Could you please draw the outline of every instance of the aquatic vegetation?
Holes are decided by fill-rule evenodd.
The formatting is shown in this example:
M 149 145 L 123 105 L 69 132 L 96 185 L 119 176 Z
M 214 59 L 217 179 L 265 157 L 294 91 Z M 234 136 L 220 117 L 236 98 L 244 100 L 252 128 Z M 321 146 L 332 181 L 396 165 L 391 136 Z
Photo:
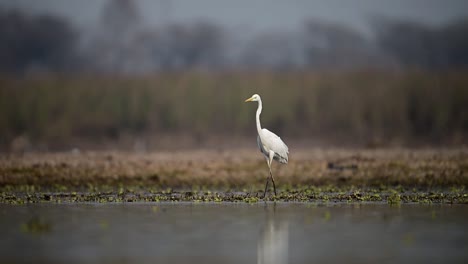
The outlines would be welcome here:
M 390 204 L 397 204 L 397 205 L 401 203 L 401 197 L 399 193 L 398 192 L 398 191 L 393 190 L 389 196 L 388 195 L 387 202 Z
M 328 211 L 325 211 L 325 213 L 323 217 L 324 222 L 328 222 L 331 218 L 331 214 L 330 211 L 326 210 Z
M 127 188 L 122 196 L 118 190 L 104 192 L 98 188 L 96 192 L 90 192 L 86 190 L 81 191 L 77 190 L 72 192 L 60 192 L 57 190 L 50 189 L 46 192 L 26 193 L 19 191 L 20 187 L 7 191 L 0 189 L 0 203 L 18 204 L 33 203 L 63 203 L 86 202 L 109 203 L 148 202 L 240 202 L 253 203 L 267 201 L 329 203 L 356 202 L 380 202 L 395 205 L 402 203 L 419 203 L 423 204 L 434 203 L 468 204 L 468 193 L 451 192 L 449 189 L 430 189 L 422 191 L 414 191 L 410 189 L 397 190 L 390 187 L 386 190 L 375 194 L 375 190 L 366 187 L 358 188 L 340 187 L 339 191 L 333 192 L 325 191 L 311 194 L 309 191 L 295 189 L 287 191 L 283 190 L 276 196 L 270 196 L 263 199 L 263 191 L 259 190 L 252 192 L 235 192 L 219 190 L 207 192 L 201 191 L 197 192 L 181 190 L 171 190 L 171 193 L 164 190 L 157 191 L 153 190 L 149 191 L 144 187 L 132 187 L 130 192 Z
M 37 217 L 33 217 L 25 223 L 21 224 L 20 229 L 23 233 L 26 233 L 36 235 L 47 233 L 51 231 L 51 224 L 46 221 L 42 218 Z

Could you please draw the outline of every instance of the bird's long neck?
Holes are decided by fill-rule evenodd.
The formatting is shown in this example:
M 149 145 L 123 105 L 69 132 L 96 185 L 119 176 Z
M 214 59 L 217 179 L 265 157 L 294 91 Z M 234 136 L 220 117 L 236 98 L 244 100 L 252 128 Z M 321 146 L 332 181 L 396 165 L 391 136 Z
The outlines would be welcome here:
M 262 128 L 261 129 L 260 119 L 260 115 L 262 111 L 262 103 L 261 98 L 258 102 L 258 107 L 256 113 L 256 124 L 258 133 L 260 134 L 260 132 Z

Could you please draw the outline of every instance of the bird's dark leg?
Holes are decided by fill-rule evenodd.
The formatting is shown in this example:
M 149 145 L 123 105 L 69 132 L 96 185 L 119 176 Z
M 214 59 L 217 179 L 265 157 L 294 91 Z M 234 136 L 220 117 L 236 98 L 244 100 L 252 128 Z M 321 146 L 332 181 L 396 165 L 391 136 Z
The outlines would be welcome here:
M 264 194 L 264 195 L 263 199 L 264 198 L 266 197 L 266 193 L 268 188 L 269 181 L 269 177 L 267 177 L 266 182 Z
M 270 168 L 270 176 L 273 184 L 275 196 L 277 195 L 275 183 L 271 170 Z

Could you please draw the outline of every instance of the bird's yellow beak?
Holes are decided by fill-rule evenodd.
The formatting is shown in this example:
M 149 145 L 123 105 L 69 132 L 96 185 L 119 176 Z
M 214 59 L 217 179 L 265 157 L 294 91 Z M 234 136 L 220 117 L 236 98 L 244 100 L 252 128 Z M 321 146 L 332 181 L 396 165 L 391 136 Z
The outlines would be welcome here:
M 253 99 L 252 97 L 247 99 L 246 98 L 245 102 L 249 102 L 254 100 Z

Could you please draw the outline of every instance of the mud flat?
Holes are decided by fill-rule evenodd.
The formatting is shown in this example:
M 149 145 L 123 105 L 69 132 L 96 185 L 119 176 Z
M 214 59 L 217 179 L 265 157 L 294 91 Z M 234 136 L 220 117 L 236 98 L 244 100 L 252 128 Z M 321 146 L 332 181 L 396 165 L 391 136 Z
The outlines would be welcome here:
M 377 202 L 393 204 L 406 203 L 468 203 L 468 149 L 420 149 L 416 150 L 402 149 L 331 149 L 297 150 L 292 153 L 289 164 L 285 166 L 275 164 L 273 169 L 279 193 L 275 196 L 272 191 L 263 199 L 263 188 L 267 174 L 265 160 L 253 149 L 181 151 L 149 153 L 101 152 L 32 153 L 21 155 L 0 155 L 0 203 L 71 202 L 153 202 L 157 201 L 224 202 L 293 201 L 306 202 Z

